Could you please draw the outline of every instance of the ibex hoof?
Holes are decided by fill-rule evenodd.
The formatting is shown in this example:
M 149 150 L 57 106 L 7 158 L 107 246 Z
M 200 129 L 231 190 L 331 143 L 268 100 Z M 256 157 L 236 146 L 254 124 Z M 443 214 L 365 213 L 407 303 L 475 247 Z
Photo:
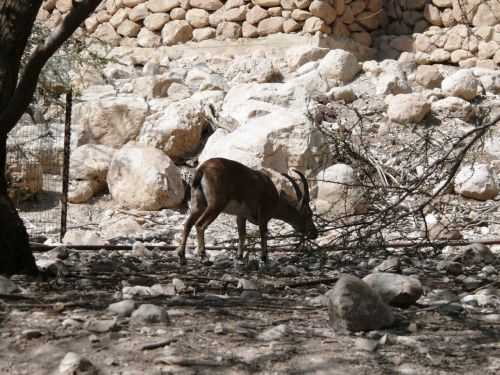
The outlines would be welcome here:
M 186 264 L 186 260 L 184 251 L 180 250 L 177 250 L 177 256 L 179 260 L 179 264 L 181 265 L 185 265 Z

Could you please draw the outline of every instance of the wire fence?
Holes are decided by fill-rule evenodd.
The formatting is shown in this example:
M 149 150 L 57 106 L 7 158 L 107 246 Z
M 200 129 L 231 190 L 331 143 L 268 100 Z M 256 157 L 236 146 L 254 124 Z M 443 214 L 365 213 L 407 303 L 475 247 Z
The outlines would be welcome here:
M 8 191 L 24 222 L 30 237 L 36 237 L 62 234 L 63 217 L 65 202 L 64 195 L 67 179 L 63 179 L 63 173 L 65 164 L 69 158 L 69 142 L 65 142 L 65 123 L 35 123 L 32 119 L 26 116 L 14 130 L 9 135 L 7 146 L 7 171 Z

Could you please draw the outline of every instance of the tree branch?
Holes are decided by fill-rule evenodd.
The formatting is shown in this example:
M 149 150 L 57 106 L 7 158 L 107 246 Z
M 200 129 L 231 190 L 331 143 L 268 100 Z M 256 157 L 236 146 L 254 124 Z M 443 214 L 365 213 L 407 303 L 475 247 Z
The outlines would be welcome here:
M 7 107 L 4 112 L 0 115 L 0 131 L 4 136 L 13 129 L 25 111 L 31 101 L 37 85 L 40 73 L 48 60 L 73 33 L 86 18 L 95 10 L 102 0 L 83 0 L 81 1 L 73 1 L 73 7 L 66 17 L 65 17 L 60 26 L 55 29 L 48 37 L 44 44 L 37 47 L 29 59 L 21 78 Z

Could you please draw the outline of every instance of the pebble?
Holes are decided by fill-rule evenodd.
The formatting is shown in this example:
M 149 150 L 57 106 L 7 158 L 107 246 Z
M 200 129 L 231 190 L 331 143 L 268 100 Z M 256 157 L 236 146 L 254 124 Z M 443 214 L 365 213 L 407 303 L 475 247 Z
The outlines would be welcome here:
M 131 315 L 134 310 L 136 306 L 136 305 L 135 301 L 131 300 L 122 300 L 124 301 L 117 302 L 109 305 L 107 310 L 121 317 L 126 317 Z
M 169 318 L 167 312 L 162 308 L 158 306 L 151 304 L 141 304 L 139 308 L 132 313 L 132 321 L 136 323 L 148 323 L 146 324 L 155 323 L 169 323 Z

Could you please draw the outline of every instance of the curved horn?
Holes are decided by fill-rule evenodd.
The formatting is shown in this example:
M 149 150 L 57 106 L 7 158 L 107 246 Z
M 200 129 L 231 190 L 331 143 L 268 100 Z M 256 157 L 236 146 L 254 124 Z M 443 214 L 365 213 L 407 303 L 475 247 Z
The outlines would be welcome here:
M 297 197 L 297 201 L 300 202 L 301 202 L 302 195 L 303 195 L 298 185 L 292 177 L 287 174 L 283 173 L 281 173 L 281 175 L 288 179 L 292 184 L 292 187 L 293 185 Z M 300 208 L 300 203 L 299 206 Z
M 303 189 L 304 193 L 300 202 L 300 207 L 302 208 L 307 204 L 309 204 L 310 198 L 310 196 L 308 182 L 305 176 L 299 171 L 295 169 L 292 170 L 299 175 L 303 185 Z

